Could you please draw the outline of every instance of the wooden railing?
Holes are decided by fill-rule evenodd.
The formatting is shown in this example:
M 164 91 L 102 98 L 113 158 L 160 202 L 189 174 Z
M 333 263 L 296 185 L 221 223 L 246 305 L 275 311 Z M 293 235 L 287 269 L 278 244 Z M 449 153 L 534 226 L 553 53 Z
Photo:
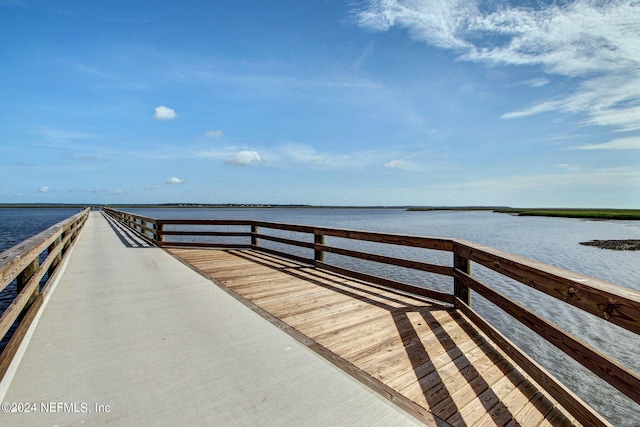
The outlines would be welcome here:
M 17 289 L 15 297 L 8 307 L 3 311 L 0 317 L 0 338 L 4 338 L 17 320 L 17 326 L 10 339 L 0 356 L 0 380 L 4 375 L 29 327 L 41 306 L 46 295 L 49 291 L 49 285 L 56 278 L 59 266 L 68 254 L 68 250 L 74 243 L 89 214 L 88 208 L 5 251 L 0 254 L 0 291 L 5 290 L 15 279 Z M 46 282 L 41 283 L 46 274 Z
M 467 316 L 507 353 L 538 383 L 585 425 L 606 425 L 605 421 L 596 415 L 584 411 L 584 402 L 568 389 L 548 374 L 545 370 L 475 311 L 471 305 L 471 291 L 476 292 L 613 386 L 640 405 L 640 376 L 564 330 L 484 283 L 471 274 L 471 264 L 476 263 L 593 315 L 601 321 L 612 323 L 636 334 L 640 334 L 640 292 L 519 256 L 463 240 L 423 237 L 246 220 L 170 220 L 154 219 L 105 208 L 105 212 L 142 236 L 159 246 L 250 248 L 393 289 L 452 304 Z M 348 269 L 326 262 L 324 255 L 328 253 L 452 277 L 454 284 L 452 294 Z M 328 237 L 450 252 L 454 256 L 450 265 L 439 265 L 354 250 L 325 244 Z M 304 248 L 313 253 L 313 257 L 306 257 L 263 245 L 261 241 L 268 241 L 289 247 Z M 245 243 L 225 243 L 169 240 L 172 236 L 194 240 L 206 238 L 230 237 L 246 239 Z M 278 236 L 264 232 L 264 230 L 282 230 L 294 235 L 308 235 L 306 239 Z M 242 227 L 239 231 L 213 231 L 212 227 Z

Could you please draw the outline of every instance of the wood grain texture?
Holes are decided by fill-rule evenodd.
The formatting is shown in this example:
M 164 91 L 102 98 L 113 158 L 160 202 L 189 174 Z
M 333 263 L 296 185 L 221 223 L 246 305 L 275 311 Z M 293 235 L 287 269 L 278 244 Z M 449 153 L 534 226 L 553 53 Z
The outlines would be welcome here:
M 253 251 L 169 249 L 172 254 L 214 280 L 224 289 L 273 323 L 404 409 L 428 423 L 438 420 L 439 425 L 542 425 L 565 426 L 576 424 L 572 416 L 552 398 L 494 342 L 455 308 L 379 287 L 359 280 L 283 260 Z

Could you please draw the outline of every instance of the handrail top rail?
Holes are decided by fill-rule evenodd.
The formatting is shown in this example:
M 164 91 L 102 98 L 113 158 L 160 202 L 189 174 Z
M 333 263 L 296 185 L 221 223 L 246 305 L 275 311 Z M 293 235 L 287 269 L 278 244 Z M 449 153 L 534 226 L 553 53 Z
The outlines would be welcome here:
M 90 208 L 86 208 L 81 211 L 57 223 L 8 249 L 0 253 L 0 274 L 8 268 L 15 262 L 41 245 L 46 246 L 58 237 L 58 235 L 66 229 L 69 224 L 71 224 L 84 215 L 87 214 Z
M 322 234 L 328 236 L 349 238 L 353 239 L 415 247 L 421 247 L 436 250 L 451 251 L 454 239 L 438 237 L 422 236 L 369 231 L 318 226 L 273 222 L 257 220 L 209 219 L 162 219 L 146 217 L 128 212 L 111 209 L 113 211 L 123 213 L 152 222 L 160 226 L 165 225 L 217 225 L 240 226 L 254 226 L 313 234 Z
M 116 212 L 136 217 L 140 219 L 144 220 L 148 222 L 154 223 L 158 221 L 158 219 L 137 214 L 112 208 L 106 207 L 101 208 L 104 210 Z
M 477 263 L 504 274 L 504 269 L 508 266 L 526 267 L 527 273 L 540 272 L 548 279 L 574 284 L 578 287 L 589 287 L 640 303 L 640 291 L 626 286 L 620 285 L 601 279 L 596 278 L 567 269 L 501 250 L 488 246 L 461 239 L 451 239 L 457 250 L 464 253 Z M 484 260 L 477 254 L 488 254 L 491 260 Z M 535 282 L 524 283 L 529 286 L 535 287 Z M 501 265 L 502 260 L 505 264 Z

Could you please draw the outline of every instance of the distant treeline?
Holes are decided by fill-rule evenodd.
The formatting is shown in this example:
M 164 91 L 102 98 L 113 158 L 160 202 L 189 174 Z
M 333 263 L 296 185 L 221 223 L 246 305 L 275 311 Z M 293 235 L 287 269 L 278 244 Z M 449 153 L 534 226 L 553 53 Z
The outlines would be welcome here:
M 516 214 L 519 216 L 538 216 L 557 217 L 574 218 L 597 219 L 637 220 L 640 220 L 640 210 L 626 209 L 517 209 L 510 208 L 506 209 L 496 209 L 494 212 Z
M 536 208 L 535 209 L 525 208 L 495 207 L 482 207 L 469 206 L 467 207 L 412 207 L 406 210 L 411 211 L 458 210 L 464 211 L 473 210 L 488 210 L 499 213 L 511 214 L 521 216 L 539 216 L 556 217 L 573 218 L 596 219 L 638 220 L 640 220 L 640 210 L 628 209 L 586 209 Z

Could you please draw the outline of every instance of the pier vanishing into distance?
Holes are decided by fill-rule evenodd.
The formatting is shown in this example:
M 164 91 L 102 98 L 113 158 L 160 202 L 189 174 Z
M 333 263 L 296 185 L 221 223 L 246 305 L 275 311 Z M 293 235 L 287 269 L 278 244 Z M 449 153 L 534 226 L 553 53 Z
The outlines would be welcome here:
M 16 297 L 0 317 L 0 336 L 12 335 L 0 357 L 0 425 L 296 425 L 571 426 L 612 425 L 473 309 L 471 293 L 479 295 L 546 340 L 640 405 L 640 376 L 472 275 L 473 262 L 593 315 L 593 322 L 608 322 L 640 335 L 640 292 L 467 241 L 242 220 L 160 220 L 106 208 L 99 211 L 87 209 L 0 254 L 0 290 L 16 284 Z M 338 256 L 448 277 L 453 286 L 449 293 L 331 264 L 330 258 Z M 353 243 L 451 253 L 450 265 L 436 265 L 413 259 L 355 250 Z

